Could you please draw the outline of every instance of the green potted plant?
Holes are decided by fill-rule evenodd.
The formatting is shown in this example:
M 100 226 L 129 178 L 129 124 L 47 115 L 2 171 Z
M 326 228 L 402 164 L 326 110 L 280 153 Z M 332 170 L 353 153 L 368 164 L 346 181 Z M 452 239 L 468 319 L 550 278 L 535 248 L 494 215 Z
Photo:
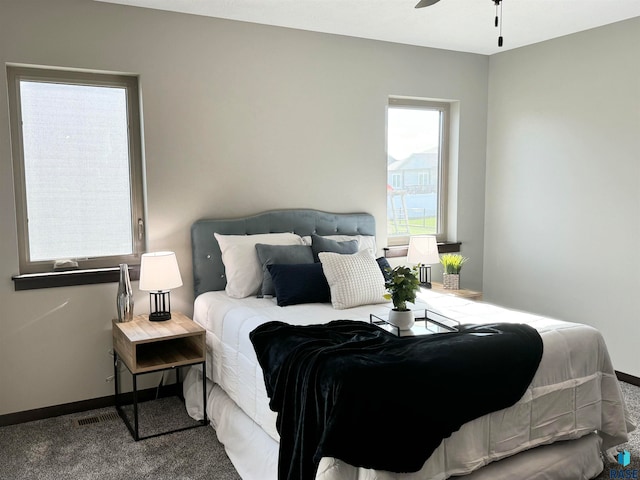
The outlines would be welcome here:
M 459 276 L 461 268 L 468 260 L 468 258 L 456 253 L 447 253 L 441 255 L 440 262 L 443 266 L 443 287 L 446 289 L 451 289 L 455 290 L 459 289 Z
M 416 298 L 416 294 L 420 286 L 418 267 L 398 266 L 392 269 L 386 268 L 387 275 L 385 279 L 385 287 L 388 293 L 384 295 L 384 299 L 391 300 L 394 306 L 389 315 L 389 322 L 402 330 L 406 330 L 411 328 L 415 321 L 413 313 L 407 306 L 407 303 L 414 303 Z

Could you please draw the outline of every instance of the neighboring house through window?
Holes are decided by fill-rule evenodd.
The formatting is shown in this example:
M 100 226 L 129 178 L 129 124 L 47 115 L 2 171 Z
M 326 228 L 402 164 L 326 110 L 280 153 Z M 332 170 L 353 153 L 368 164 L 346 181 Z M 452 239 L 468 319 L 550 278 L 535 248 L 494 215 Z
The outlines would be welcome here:
M 7 66 L 17 214 L 20 274 L 52 271 L 55 260 L 71 259 L 78 262 L 80 268 L 97 268 L 114 267 L 120 263 L 137 264 L 144 245 L 142 164 L 138 80 L 133 76 Z
M 449 104 L 420 99 L 391 97 L 389 101 L 387 120 L 387 193 L 388 245 L 407 245 L 410 235 L 433 234 L 443 241 L 446 228 L 446 178 L 448 159 L 448 141 Z

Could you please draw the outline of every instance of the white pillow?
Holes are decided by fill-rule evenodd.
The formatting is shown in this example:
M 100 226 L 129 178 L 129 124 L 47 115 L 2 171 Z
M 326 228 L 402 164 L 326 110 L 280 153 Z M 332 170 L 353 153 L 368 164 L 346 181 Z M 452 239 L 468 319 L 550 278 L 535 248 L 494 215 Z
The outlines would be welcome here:
M 336 309 L 344 309 L 367 304 L 384 303 L 388 301 L 383 297 L 386 292 L 384 284 L 384 278 L 381 270 L 373 254 L 368 248 L 351 255 L 326 252 L 320 252 L 319 256 L 325 276 L 330 288 L 332 305 Z
M 276 245 L 303 245 L 302 238 L 294 233 L 281 233 L 246 235 L 225 235 L 214 233 L 215 238 L 219 243 L 225 268 L 227 284 L 225 290 L 230 297 L 237 298 L 243 298 L 257 294 L 262 282 L 263 274 L 262 267 L 255 248 L 256 243 Z
M 375 256 L 377 252 L 376 243 L 376 237 L 371 235 L 324 235 L 321 237 L 341 242 L 344 241 L 354 240 L 358 240 L 358 251 L 369 249 Z M 311 236 L 303 236 L 302 239 L 305 245 L 311 245 L 312 243 Z

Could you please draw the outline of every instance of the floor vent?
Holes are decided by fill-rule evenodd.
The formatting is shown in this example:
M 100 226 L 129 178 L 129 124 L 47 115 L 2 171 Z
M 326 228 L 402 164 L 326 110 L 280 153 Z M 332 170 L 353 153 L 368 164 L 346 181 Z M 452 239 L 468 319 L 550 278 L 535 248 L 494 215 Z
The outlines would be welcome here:
M 78 427 L 100 423 L 115 420 L 119 418 L 118 414 L 115 412 L 107 412 L 109 413 L 95 415 L 87 417 L 76 419 L 73 420 L 73 424 Z

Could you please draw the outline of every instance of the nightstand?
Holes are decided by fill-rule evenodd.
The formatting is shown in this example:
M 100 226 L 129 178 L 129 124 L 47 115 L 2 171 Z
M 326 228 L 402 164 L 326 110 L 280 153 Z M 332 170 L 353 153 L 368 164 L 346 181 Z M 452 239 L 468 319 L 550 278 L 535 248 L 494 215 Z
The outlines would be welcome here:
M 114 359 L 115 397 L 116 409 L 136 441 L 144 439 L 208 424 L 206 409 L 206 363 L 205 330 L 186 316 L 174 311 L 170 320 L 159 322 L 150 322 L 147 314 L 134 317 L 132 321 L 119 323 L 115 319 L 112 324 Z M 148 373 L 176 369 L 177 380 L 179 384 L 179 367 L 201 364 L 203 373 L 203 404 L 204 418 L 197 424 L 142 437 L 139 434 L 137 376 Z M 122 408 L 118 363 L 119 359 L 124 364 L 132 375 L 133 387 L 133 426 Z
M 449 289 L 445 289 L 441 283 L 432 282 L 432 289 L 425 289 L 442 294 L 446 294 L 478 301 L 482 300 L 482 292 L 475 291 L 466 289 L 459 289 L 455 290 Z

